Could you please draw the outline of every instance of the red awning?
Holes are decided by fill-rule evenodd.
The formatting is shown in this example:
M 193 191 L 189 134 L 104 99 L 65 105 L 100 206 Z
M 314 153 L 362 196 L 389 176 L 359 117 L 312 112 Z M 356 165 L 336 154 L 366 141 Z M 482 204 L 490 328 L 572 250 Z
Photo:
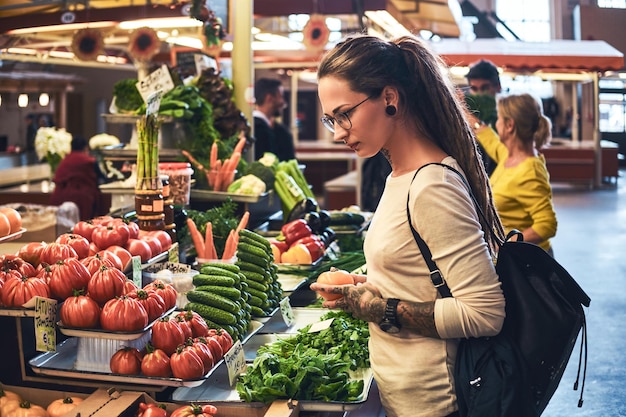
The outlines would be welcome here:
M 445 62 L 449 65 L 467 66 L 481 59 L 486 59 L 503 68 L 513 70 L 547 70 L 562 71 L 573 70 L 598 71 L 619 70 L 625 68 L 624 54 L 604 41 L 591 41 L 557 40 L 546 42 L 512 42 L 499 39 L 477 39 L 471 42 L 449 39 L 445 39 L 431 44 L 434 51 L 441 55 Z

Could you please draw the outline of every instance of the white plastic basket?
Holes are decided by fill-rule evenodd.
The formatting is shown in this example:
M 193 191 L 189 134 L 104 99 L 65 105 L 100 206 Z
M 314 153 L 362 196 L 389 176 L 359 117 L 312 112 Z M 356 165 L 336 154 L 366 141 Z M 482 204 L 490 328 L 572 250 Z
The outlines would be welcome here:
M 110 373 L 110 361 L 112 357 L 117 351 L 123 347 L 134 347 L 141 351 L 150 340 L 152 331 L 148 330 L 141 337 L 131 340 L 124 340 L 110 339 L 102 337 L 78 337 L 77 356 L 74 366 L 76 370 L 95 372 Z

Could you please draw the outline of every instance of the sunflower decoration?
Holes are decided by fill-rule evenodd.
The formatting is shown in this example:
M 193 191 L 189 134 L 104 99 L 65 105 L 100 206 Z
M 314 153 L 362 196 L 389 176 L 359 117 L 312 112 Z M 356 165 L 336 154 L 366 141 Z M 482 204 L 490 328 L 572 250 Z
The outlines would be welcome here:
M 71 49 L 75 56 L 82 61 L 91 61 L 96 60 L 98 56 L 104 51 L 104 42 L 102 34 L 99 29 L 89 28 L 84 28 L 75 33 L 72 40 Z
M 141 27 L 134 31 L 129 39 L 128 52 L 134 60 L 143 62 L 148 61 L 159 51 L 161 42 L 158 37 L 156 32 L 152 28 L 146 27 Z
M 206 44 L 209 48 L 215 47 L 219 47 L 221 42 L 226 36 L 221 18 L 217 17 L 214 12 L 207 7 L 205 0 L 193 0 L 190 11 L 191 17 L 202 22 L 203 22 L 203 33 L 205 38 Z
M 303 29 L 303 42 L 306 48 L 313 51 L 319 51 L 323 49 L 329 40 L 330 31 L 326 25 L 325 18 L 321 15 L 313 14 Z

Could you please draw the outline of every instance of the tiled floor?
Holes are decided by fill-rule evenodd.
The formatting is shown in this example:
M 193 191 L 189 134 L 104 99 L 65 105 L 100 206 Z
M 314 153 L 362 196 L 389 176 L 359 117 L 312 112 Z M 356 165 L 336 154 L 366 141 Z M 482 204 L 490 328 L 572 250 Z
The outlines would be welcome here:
M 554 201 L 559 223 L 557 234 L 553 242 L 555 256 L 572 275 L 591 298 L 591 304 L 587 312 L 588 338 L 588 364 L 583 407 L 577 408 L 579 392 L 572 389 L 576 376 L 578 360 L 578 349 L 577 345 L 557 391 L 544 413 L 544 417 L 580 416 L 591 417 L 609 417 L 626 416 L 626 328 L 624 324 L 626 313 L 626 172 L 622 171 L 616 187 L 591 191 L 558 186 L 554 185 Z

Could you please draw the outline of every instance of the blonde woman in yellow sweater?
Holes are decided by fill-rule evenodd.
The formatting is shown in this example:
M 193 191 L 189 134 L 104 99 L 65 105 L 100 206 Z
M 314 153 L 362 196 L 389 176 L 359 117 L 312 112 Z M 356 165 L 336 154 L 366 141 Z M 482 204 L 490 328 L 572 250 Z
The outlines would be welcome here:
M 490 179 L 495 204 L 503 225 L 507 232 L 512 229 L 517 229 L 523 232 L 524 240 L 535 243 L 552 254 L 550 239 L 556 234 L 557 220 L 552 201 L 552 192 L 544 156 L 538 151 L 551 140 L 551 121 L 543 114 L 539 102 L 529 94 L 499 96 L 497 107 L 498 118 L 496 124 L 497 133 L 488 126 L 477 125 L 476 133 L 479 141 L 489 156 L 496 161 L 497 165 Z

